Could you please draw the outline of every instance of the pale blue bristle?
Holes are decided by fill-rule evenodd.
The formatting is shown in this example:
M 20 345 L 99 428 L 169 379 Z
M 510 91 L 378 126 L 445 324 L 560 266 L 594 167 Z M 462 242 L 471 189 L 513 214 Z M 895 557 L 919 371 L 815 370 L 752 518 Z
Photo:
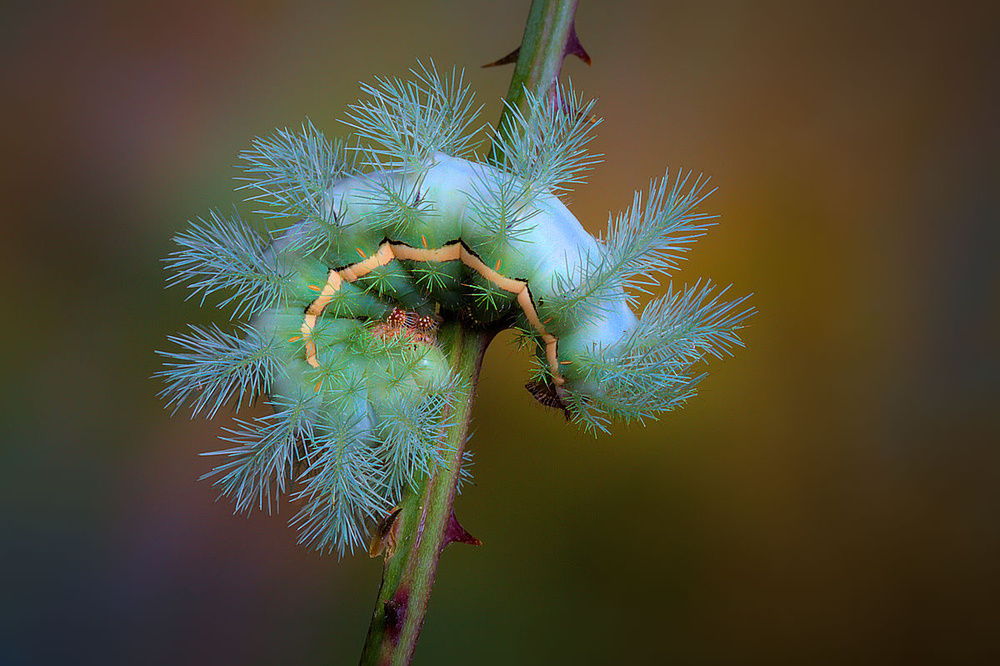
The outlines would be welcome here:
M 537 95 L 525 89 L 526 107 L 523 111 L 514 106 L 506 105 L 513 127 L 502 127 L 494 133 L 494 145 L 502 157 L 502 166 L 529 186 L 535 192 L 562 192 L 584 182 L 584 174 L 601 161 L 599 155 L 587 153 L 587 146 L 593 139 L 592 129 L 602 121 L 591 114 L 596 100 L 587 101 L 574 91 L 571 84 L 557 87 L 552 95 Z
M 256 313 L 277 303 L 287 296 L 291 285 L 289 269 L 281 265 L 276 256 L 268 251 L 270 240 L 262 236 L 239 216 L 224 217 L 213 210 L 208 219 L 200 218 L 186 231 L 175 236 L 174 241 L 181 248 L 170 254 L 165 261 L 170 274 L 168 285 L 183 284 L 190 288 L 193 296 L 200 295 L 203 304 L 206 297 L 217 292 L 229 293 L 221 301 L 220 306 L 234 305 L 234 318 Z
M 191 333 L 167 337 L 179 349 L 157 352 L 165 358 L 164 369 L 156 374 L 167 386 L 159 395 L 168 400 L 168 406 L 190 405 L 194 416 L 203 412 L 211 419 L 222 405 L 232 402 L 237 408 L 267 391 L 280 363 L 278 344 L 272 336 L 247 325 L 240 326 L 243 336 L 227 333 L 213 325 L 206 328 L 191 326 Z

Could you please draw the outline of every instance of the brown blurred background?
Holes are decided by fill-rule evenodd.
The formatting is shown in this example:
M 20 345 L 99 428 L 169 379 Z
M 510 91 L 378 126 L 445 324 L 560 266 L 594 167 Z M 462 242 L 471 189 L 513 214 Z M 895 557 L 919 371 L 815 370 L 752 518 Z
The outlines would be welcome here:
M 595 144 L 606 160 L 571 198 L 571 209 L 595 233 L 666 165 L 704 171 L 719 189 L 707 206 L 722 222 L 696 247 L 679 280 L 708 276 L 753 296 L 758 313 L 736 358 L 715 363 L 697 401 L 660 422 L 590 440 L 534 404 L 522 388 L 528 362 L 502 339 L 489 351 L 476 411 L 475 476 L 456 508 L 483 548 L 453 547 L 444 554 L 416 664 L 797 663 L 1000 663 L 1000 653 L 1000 350 L 997 17 L 991 3 L 962 3 L 642 2 L 581 2 L 576 25 L 595 65 L 569 60 L 564 69 L 606 117 Z M 0 153 L 3 435 L 0 457 L 0 663 L 212 664 L 356 663 L 378 584 L 381 561 L 321 556 L 296 546 L 286 505 L 278 516 L 235 517 L 201 476 L 214 462 L 202 457 L 229 416 L 208 423 L 168 417 L 156 397 L 157 348 L 189 321 L 225 320 L 163 287 L 161 260 L 188 219 L 233 204 L 236 155 L 254 137 L 308 118 L 333 135 L 360 79 L 403 74 L 419 58 L 465 69 L 490 122 L 496 118 L 511 69 L 478 69 L 518 45 L 529 2 L 242 3 L 5 3 L 2 10 Z

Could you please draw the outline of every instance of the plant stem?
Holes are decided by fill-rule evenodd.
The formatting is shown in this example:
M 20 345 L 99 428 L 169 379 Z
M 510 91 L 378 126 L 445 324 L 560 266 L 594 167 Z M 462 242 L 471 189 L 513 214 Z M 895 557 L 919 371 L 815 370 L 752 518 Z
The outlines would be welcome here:
M 453 504 L 481 365 L 485 350 L 497 331 L 463 327 L 459 320 L 442 324 L 438 339 L 461 386 L 462 395 L 452 412 L 453 424 L 447 431 L 443 445 L 450 453 L 446 463 L 405 496 L 394 521 L 390 520 L 385 533 L 385 556 L 382 580 L 360 664 L 410 664 L 423 623 L 440 555 L 446 545 L 453 542 L 480 543 L 464 530 L 454 517 Z M 533 0 L 506 103 L 524 111 L 525 89 L 537 95 L 550 93 L 557 81 L 563 60 L 568 53 L 585 54 L 576 39 L 573 21 L 578 0 Z M 513 131 L 506 107 L 497 126 L 503 132 Z
M 478 544 L 454 519 L 453 505 L 483 354 L 496 331 L 469 330 L 456 321 L 442 325 L 438 339 L 450 362 L 454 375 L 459 379 L 461 394 L 451 415 L 453 424 L 447 431 L 443 449 L 450 452 L 445 464 L 424 480 L 422 484 L 405 498 L 394 524 L 389 528 L 382 582 L 361 660 L 361 664 L 409 664 L 422 626 L 441 551 L 449 543 L 457 541 Z
M 576 54 L 589 63 L 589 58 L 576 39 L 574 21 L 578 0 L 533 0 L 512 78 L 497 127 L 500 134 L 508 134 L 517 128 L 512 121 L 512 107 L 526 114 L 526 90 L 537 96 L 550 94 L 558 80 L 565 55 Z M 491 162 L 500 163 L 496 143 L 490 156 Z

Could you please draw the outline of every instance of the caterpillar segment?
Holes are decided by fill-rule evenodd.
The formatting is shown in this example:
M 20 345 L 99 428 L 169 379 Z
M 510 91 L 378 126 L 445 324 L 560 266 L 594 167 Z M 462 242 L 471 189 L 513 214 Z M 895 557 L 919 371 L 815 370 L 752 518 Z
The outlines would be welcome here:
M 394 260 L 406 260 L 416 262 L 444 262 L 459 261 L 498 288 L 515 295 L 517 304 L 544 344 L 546 358 L 553 383 L 557 390 L 565 384 L 558 358 L 558 339 L 547 331 L 538 315 L 527 281 L 507 277 L 486 265 L 480 257 L 459 239 L 438 248 L 416 248 L 397 241 L 385 240 L 374 254 L 354 264 L 337 269 L 331 269 L 318 297 L 307 306 L 301 327 L 302 338 L 305 342 L 305 357 L 308 364 L 315 368 L 319 367 L 317 347 L 311 336 L 319 318 L 345 281 L 353 283 L 376 268 L 387 265 Z M 390 317 L 406 317 L 407 311 L 396 308 Z M 552 405 L 550 401 L 539 401 L 549 406 L 562 406 Z M 497 260 L 496 266 L 501 267 L 501 260 Z

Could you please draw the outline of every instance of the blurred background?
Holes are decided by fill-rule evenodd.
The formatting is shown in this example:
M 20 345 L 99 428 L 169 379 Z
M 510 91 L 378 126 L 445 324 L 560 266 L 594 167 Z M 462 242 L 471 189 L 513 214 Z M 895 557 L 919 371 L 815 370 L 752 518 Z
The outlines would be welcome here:
M 563 69 L 604 115 L 594 147 L 606 160 L 570 198 L 570 207 L 593 233 L 668 165 L 708 173 L 718 190 L 705 206 L 722 220 L 695 248 L 677 280 L 711 277 L 753 297 L 756 314 L 736 358 L 714 363 L 697 401 L 660 421 L 591 440 L 535 404 L 522 387 L 529 362 L 504 337 L 493 344 L 484 367 L 473 441 L 475 482 L 457 502 L 457 513 L 483 547 L 453 546 L 444 553 L 415 663 L 550 664 L 663 663 L 1000 663 L 1000 269 L 997 13 L 991 3 L 583 2 L 576 23 L 594 66 L 570 59 Z M 359 555 L 339 560 L 297 547 L 287 504 L 276 516 L 236 517 L 202 476 L 228 414 L 209 422 L 169 416 L 156 397 L 157 350 L 188 322 L 225 321 L 226 314 L 201 310 L 180 289 L 165 290 L 161 260 L 188 219 L 235 204 L 236 155 L 255 137 L 309 118 L 328 134 L 343 133 L 342 112 L 374 75 L 403 76 L 418 58 L 465 69 L 488 121 L 496 120 L 512 69 L 479 69 L 518 45 L 530 2 L 224 2 L 5 3 L 2 9 L 0 147 L 2 358 L 0 480 L 0 664 L 356 664 L 379 582 L 382 561 Z

